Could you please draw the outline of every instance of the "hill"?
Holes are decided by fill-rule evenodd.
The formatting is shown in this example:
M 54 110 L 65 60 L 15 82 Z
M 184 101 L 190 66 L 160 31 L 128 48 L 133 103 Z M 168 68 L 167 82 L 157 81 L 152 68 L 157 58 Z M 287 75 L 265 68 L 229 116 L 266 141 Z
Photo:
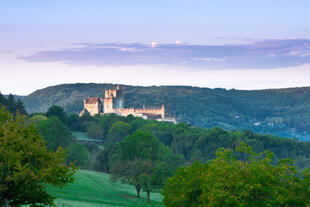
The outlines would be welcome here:
M 164 104 L 169 115 L 176 117 L 177 120 L 196 126 L 209 128 L 214 126 L 218 126 L 227 129 L 250 129 L 256 132 L 263 133 L 272 133 L 281 136 L 306 138 L 310 138 L 310 87 L 279 89 L 257 90 L 233 90 L 203 88 L 186 86 L 159 86 L 143 87 L 135 86 L 121 85 L 124 95 L 125 107 L 159 107 Z M 22 98 L 28 113 L 39 112 L 45 112 L 51 106 L 55 104 L 64 108 L 67 113 L 77 113 L 81 111 L 83 107 L 83 99 L 89 96 L 95 96 L 104 97 L 104 93 L 105 89 L 115 88 L 117 85 L 107 84 L 66 84 L 49 87 L 42 89 Z
M 161 202 L 162 198 L 160 194 L 153 193 L 151 199 L 152 200 L 150 204 L 148 204 L 143 192 L 141 195 L 143 197 L 139 199 L 135 197 L 135 191 L 134 187 L 128 185 L 117 183 L 112 183 L 109 179 L 109 175 L 107 174 L 91 171 L 83 170 L 79 170 L 75 176 L 75 182 L 66 186 L 62 189 L 54 188 L 49 188 L 48 190 L 51 194 L 57 198 L 56 205 L 60 207 L 78 207 L 82 206 L 93 207 L 111 207 L 115 206 L 120 207 L 159 207 L 164 206 Z

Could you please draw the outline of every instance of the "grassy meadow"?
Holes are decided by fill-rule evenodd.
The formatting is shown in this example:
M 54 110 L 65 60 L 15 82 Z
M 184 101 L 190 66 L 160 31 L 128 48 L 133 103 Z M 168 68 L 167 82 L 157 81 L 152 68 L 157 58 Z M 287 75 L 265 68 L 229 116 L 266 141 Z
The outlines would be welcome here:
M 94 142 L 101 142 L 101 140 L 89 138 L 87 135 L 87 133 L 78 131 L 74 131 L 73 130 L 72 135 L 76 137 L 78 141 Z
M 141 192 L 141 198 L 136 198 L 135 193 L 135 188 L 131 186 L 117 182 L 116 183 L 112 183 L 109 178 L 109 175 L 107 174 L 91 171 L 83 170 L 79 170 L 75 176 L 75 181 L 73 184 L 69 184 L 62 189 L 58 189 L 51 187 L 48 190 L 51 194 L 57 198 L 55 202 L 57 206 L 62 207 L 104 207 L 160 207 L 164 206 L 162 202 L 162 196 L 158 193 L 151 193 L 151 204 L 147 203 L 146 196 L 146 192 Z

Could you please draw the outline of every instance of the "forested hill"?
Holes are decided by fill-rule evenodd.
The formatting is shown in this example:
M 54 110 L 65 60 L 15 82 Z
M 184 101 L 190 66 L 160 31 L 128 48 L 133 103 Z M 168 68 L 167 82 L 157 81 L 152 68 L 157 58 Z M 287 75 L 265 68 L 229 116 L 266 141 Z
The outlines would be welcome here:
M 228 129 L 250 129 L 256 132 L 265 133 L 273 133 L 281 136 L 310 138 L 310 87 L 281 89 L 257 90 L 236 90 L 214 89 L 183 86 L 176 86 L 144 87 L 121 85 L 124 96 L 125 107 L 159 107 L 164 104 L 169 115 L 176 117 L 177 120 L 196 126 L 205 127 L 209 128 L 213 126 L 217 126 Z M 83 99 L 89 96 L 97 96 L 104 97 L 104 89 L 115 88 L 117 85 L 107 84 L 92 84 L 67 84 L 54 86 L 39 90 L 23 98 L 24 103 L 28 113 L 39 112 L 46 112 L 49 107 L 53 105 L 58 105 L 64 108 L 67 113 L 77 113 L 81 111 L 83 107 Z

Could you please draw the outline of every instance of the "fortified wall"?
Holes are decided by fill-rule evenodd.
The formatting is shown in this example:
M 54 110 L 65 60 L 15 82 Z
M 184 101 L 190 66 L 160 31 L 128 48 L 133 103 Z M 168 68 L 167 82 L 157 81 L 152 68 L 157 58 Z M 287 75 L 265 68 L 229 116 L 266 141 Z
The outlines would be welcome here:
M 145 119 L 154 119 L 160 121 L 167 121 L 176 122 L 174 118 L 170 118 L 166 119 L 165 116 L 165 108 L 163 104 L 161 108 L 149 109 L 122 108 L 122 99 L 118 98 L 122 96 L 122 92 L 119 85 L 118 85 L 116 89 L 111 89 L 105 90 L 105 99 L 94 97 L 89 97 L 84 100 L 84 109 L 79 113 L 81 117 L 84 113 L 88 113 L 93 116 L 99 114 L 108 114 L 113 113 L 117 114 L 121 116 L 125 116 L 132 115 L 136 117 L 141 117 Z

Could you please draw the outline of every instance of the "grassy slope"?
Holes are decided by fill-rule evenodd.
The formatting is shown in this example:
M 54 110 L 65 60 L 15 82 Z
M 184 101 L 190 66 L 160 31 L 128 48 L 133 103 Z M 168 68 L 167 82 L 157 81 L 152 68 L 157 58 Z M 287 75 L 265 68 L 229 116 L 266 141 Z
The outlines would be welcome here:
M 75 177 L 75 182 L 66 186 L 63 189 L 49 188 L 50 193 L 57 198 L 56 205 L 60 207 L 78 207 L 82 206 L 93 207 L 116 207 L 114 206 L 123 207 L 159 207 L 164 206 L 161 201 L 162 201 L 162 197 L 160 194 L 156 193 L 151 194 L 151 199 L 152 201 L 149 205 L 147 202 L 145 193 L 142 193 L 142 198 L 139 199 L 135 197 L 135 190 L 133 186 L 131 186 L 119 183 L 112 183 L 109 178 L 108 174 L 84 170 L 79 170 Z

